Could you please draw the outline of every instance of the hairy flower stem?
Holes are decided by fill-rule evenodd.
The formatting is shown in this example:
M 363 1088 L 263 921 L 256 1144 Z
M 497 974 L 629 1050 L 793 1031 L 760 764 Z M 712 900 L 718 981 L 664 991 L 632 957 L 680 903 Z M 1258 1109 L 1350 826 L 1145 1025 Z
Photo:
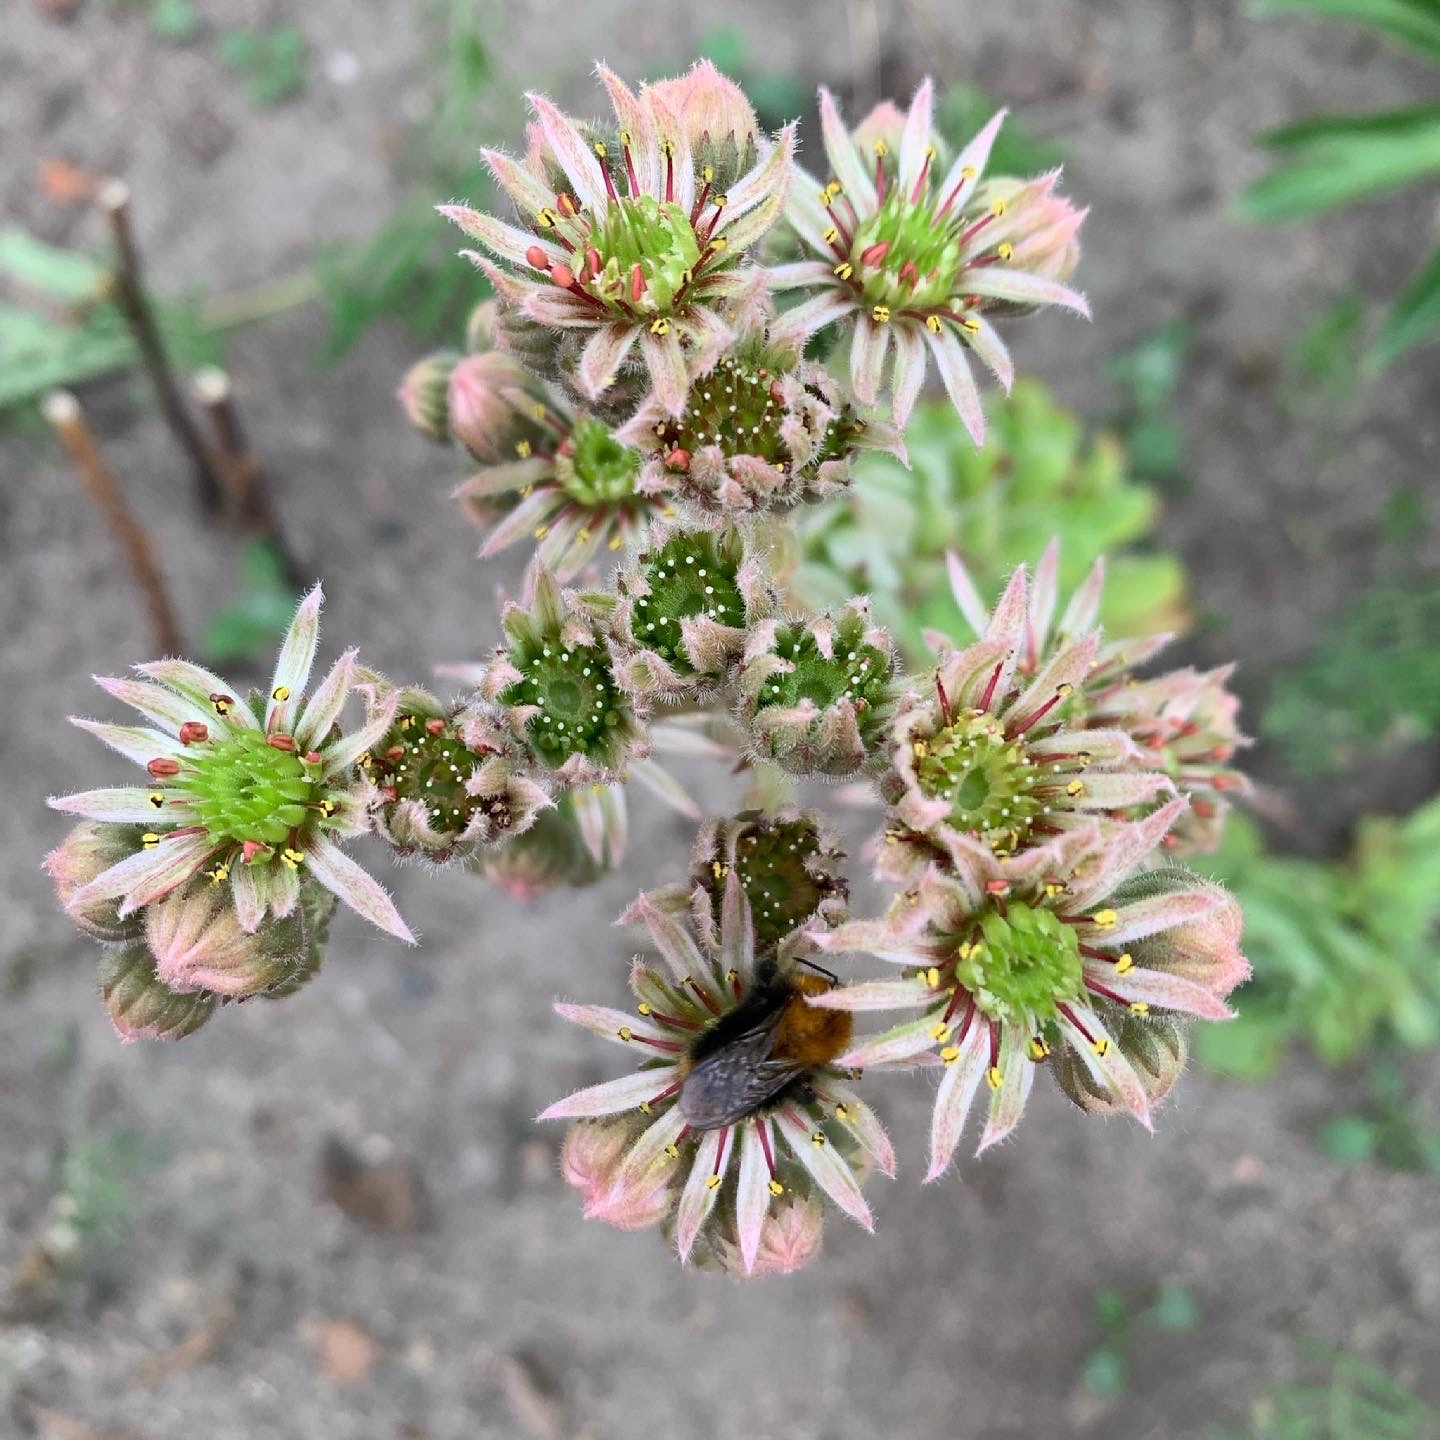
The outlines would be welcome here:
M 203 511 L 213 515 L 221 510 L 224 492 L 218 465 L 188 410 L 170 365 L 145 287 L 141 262 L 129 221 L 129 186 L 114 178 L 101 187 L 95 202 L 109 222 L 115 247 L 116 267 L 112 277 L 113 299 L 130 328 L 168 427 L 191 462 L 197 497 Z
M 192 385 L 196 397 L 206 413 L 215 437 L 220 472 L 235 514 L 247 535 L 268 544 L 280 561 L 286 580 L 298 590 L 303 581 L 299 564 L 287 542 L 278 517 L 272 505 L 259 462 L 248 443 L 236 405 L 230 376 L 218 367 L 206 367 L 193 374 Z
M 158 653 L 175 654 L 182 648 L 175 612 L 163 577 L 156 563 L 149 537 L 131 512 L 116 479 L 104 461 L 75 395 L 65 391 L 54 391 L 43 401 L 43 414 L 63 444 L 90 497 L 125 554 L 131 573 L 143 594 L 150 616 L 154 646 Z

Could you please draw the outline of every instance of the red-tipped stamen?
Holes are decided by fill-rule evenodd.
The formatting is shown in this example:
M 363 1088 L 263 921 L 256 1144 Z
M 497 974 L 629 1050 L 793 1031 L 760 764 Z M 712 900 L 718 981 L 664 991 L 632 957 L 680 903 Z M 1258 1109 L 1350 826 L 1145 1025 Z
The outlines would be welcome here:
M 1007 739 L 1015 739 L 1023 735 L 1073 692 L 1073 687 L 1066 685 L 1059 686 L 1053 696 L 1037 709 L 1019 722 L 1007 728 Z
M 949 700 L 941 679 L 937 672 L 935 680 L 938 701 L 945 727 L 950 728 L 953 724 L 953 716 Z
M 1096 1038 L 1078 1017 L 1072 1007 L 1063 1003 L 1056 1006 L 1059 1011 L 1083 1037 L 1093 1047 Z
M 596 145 L 597 160 L 608 196 L 613 201 L 619 200 L 606 161 L 606 154 L 603 145 Z
M 917 203 L 928 184 L 928 179 L 931 163 L 934 157 L 934 146 L 927 146 L 924 164 L 912 190 L 910 201 L 913 204 Z
M 718 1017 L 721 1013 L 720 1007 L 713 998 L 697 979 L 690 978 L 687 983 L 710 1012 Z
M 1103 997 L 1117 1004 L 1127 1006 L 1130 1002 L 1113 990 L 1103 984 L 1087 978 L 1085 982 L 1087 990 Z
M 960 248 L 967 246 L 974 236 L 980 232 L 996 218 L 992 210 L 978 219 L 961 234 L 957 243 Z
M 687 1031 L 694 1031 L 700 1028 L 699 1023 L 656 1011 L 651 1008 L 643 1012 L 646 1018 L 651 1019 L 660 1024 Z
M 711 190 L 712 181 L 707 178 L 704 183 L 690 214 L 690 222 L 693 230 L 696 224 L 708 198 Z
M 664 154 L 666 163 L 665 192 L 665 199 L 667 203 L 674 203 L 674 181 L 673 142 L 667 141 L 662 141 L 662 150 Z
M 769 1123 L 765 1117 L 756 1117 L 755 1125 L 768 1171 L 772 1180 L 776 1180 L 776 1167 L 769 1130 Z
M 1000 1026 L 998 1020 L 990 1019 L 988 1023 L 989 1055 L 989 1069 L 993 1071 L 998 1068 L 1000 1045 Z
M 1004 662 L 1002 661 L 996 664 L 980 700 L 978 708 L 983 712 L 988 710 L 995 694 L 1002 671 Z
M 673 1054 L 683 1053 L 686 1047 L 677 1042 L 663 1041 L 632 1032 L 629 1038 L 634 1043 L 646 1045 L 661 1052 Z

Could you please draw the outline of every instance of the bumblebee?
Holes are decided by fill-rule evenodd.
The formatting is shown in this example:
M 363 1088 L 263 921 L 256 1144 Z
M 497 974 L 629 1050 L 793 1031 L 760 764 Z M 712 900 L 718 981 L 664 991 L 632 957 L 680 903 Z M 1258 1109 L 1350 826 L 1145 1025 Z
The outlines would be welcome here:
M 805 997 L 823 993 L 839 983 L 830 972 L 804 973 L 794 964 L 783 968 L 773 955 L 757 964 L 753 981 L 734 1009 L 720 1016 L 695 1038 L 682 1065 L 684 1074 L 677 1102 L 681 1114 L 693 1130 L 704 1131 L 731 1125 L 780 1098 L 793 1086 L 802 1086 L 806 1075 L 836 1059 L 850 1044 L 853 1022 L 850 1012 L 812 1007 Z

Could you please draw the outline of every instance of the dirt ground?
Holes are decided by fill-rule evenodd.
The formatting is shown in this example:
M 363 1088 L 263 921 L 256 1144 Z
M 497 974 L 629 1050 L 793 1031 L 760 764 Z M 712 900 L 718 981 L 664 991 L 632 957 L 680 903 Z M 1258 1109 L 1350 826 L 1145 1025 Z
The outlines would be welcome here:
M 181 1046 L 119 1046 L 92 995 L 93 950 L 55 912 L 38 859 L 64 832 L 43 796 L 115 777 L 115 763 L 62 722 L 72 712 L 115 718 L 88 678 L 148 657 L 143 620 L 106 538 L 49 446 L 13 438 L 0 453 L 0 766 L 10 823 L 0 831 L 0 1271 L 13 1277 L 46 1224 L 57 1159 L 86 1138 L 136 1131 L 143 1151 L 129 1235 L 69 1277 L 52 1306 L 14 1304 L 0 1325 L 0 1434 L 62 1440 L 483 1440 L 489 1437 L 751 1436 L 761 1440 L 870 1440 L 874 1437 L 1209 1436 L 1294 1372 L 1306 1336 L 1349 1347 L 1440 1402 L 1440 1206 L 1432 1180 L 1324 1159 L 1311 1132 L 1356 1081 L 1299 1061 L 1263 1089 L 1189 1075 L 1154 1136 L 1083 1118 L 1043 1087 L 1015 1141 L 922 1190 L 924 1096 L 899 1078 L 875 1086 L 900 1148 L 904 1183 L 879 1189 L 876 1237 L 832 1219 L 822 1260 L 803 1276 L 749 1286 L 680 1270 L 655 1240 L 584 1223 L 554 1164 L 559 1134 L 531 1120 L 558 1093 L 609 1074 L 609 1056 L 548 1014 L 557 995 L 620 1001 L 627 942 L 608 922 L 639 886 L 676 878 L 687 832 L 641 798 L 628 865 L 599 886 L 529 910 L 472 882 L 395 871 L 393 888 L 424 942 L 413 954 L 342 916 L 323 977 L 285 1005 L 239 1007 Z M 1207 661 L 1239 655 L 1246 695 L 1263 694 L 1265 670 L 1314 639 L 1322 616 L 1374 573 L 1378 509 L 1396 487 L 1432 485 L 1440 443 L 1436 352 L 1406 362 L 1318 444 L 1294 429 L 1272 385 L 1278 355 L 1298 324 L 1352 282 L 1388 295 L 1413 267 L 1428 215 L 1411 199 L 1284 232 L 1255 232 L 1232 219 L 1232 198 L 1262 167 L 1248 137 L 1297 113 L 1411 104 L 1433 80 L 1345 31 L 1247 20 L 1230 0 L 1151 0 L 798 4 L 531 0 L 497 18 L 498 84 L 593 101 L 583 71 L 596 54 L 635 74 L 653 56 L 681 62 L 719 21 L 739 26 L 768 66 L 872 95 L 877 72 L 905 95 L 920 73 L 976 80 L 1069 148 L 1069 192 L 1093 207 L 1082 279 L 1097 323 L 1046 318 L 1018 337 L 1019 360 L 1083 412 L 1109 408 L 1104 359 L 1182 314 L 1202 335 L 1182 401 L 1191 485 L 1169 500 L 1161 534 L 1187 558 L 1206 626 L 1190 653 Z M 135 12 L 89 0 L 63 25 L 35 0 L 9 0 L 0 50 L 0 199 L 6 218 L 57 240 L 99 237 L 36 193 L 36 157 L 57 156 L 131 180 L 143 248 L 170 285 L 230 288 L 296 270 L 320 241 L 367 235 L 400 189 L 390 158 L 399 126 L 424 108 L 422 54 L 404 5 L 203 3 L 226 24 L 279 13 L 304 27 L 313 61 L 304 97 L 255 112 L 209 48 L 163 45 Z M 327 591 L 326 655 L 357 642 L 372 665 L 421 680 L 432 662 L 476 656 L 494 641 L 494 588 L 519 566 L 480 567 L 446 500 L 450 462 L 411 436 L 390 398 L 413 347 L 399 325 L 381 325 L 339 370 L 313 369 L 324 317 L 311 306 L 245 333 L 230 366 L 289 528 Z M 230 550 L 196 526 L 180 465 L 157 418 L 118 385 L 86 395 L 99 431 L 154 535 L 185 615 L 212 609 Z M 1201 1319 L 1183 1336 L 1137 1325 L 1124 1393 L 1099 1399 L 1082 1382 L 1098 1290 L 1116 1289 L 1141 1311 L 1165 1282 L 1189 1287 Z M 1344 825 L 1346 795 L 1292 796 L 1320 834 Z M 337 1174 L 336 1145 L 380 1166 L 379 1199 Z M 1432 781 L 1412 764 L 1386 779 L 1400 805 Z M 699 783 L 723 806 L 720 776 Z

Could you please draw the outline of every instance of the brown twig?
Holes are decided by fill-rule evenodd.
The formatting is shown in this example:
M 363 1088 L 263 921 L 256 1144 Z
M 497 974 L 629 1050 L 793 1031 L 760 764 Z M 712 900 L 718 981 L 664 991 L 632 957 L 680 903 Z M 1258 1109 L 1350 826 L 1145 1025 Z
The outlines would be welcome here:
M 117 482 L 105 463 L 75 395 L 65 391 L 53 391 L 43 400 L 43 414 L 65 447 L 91 499 L 124 552 L 134 578 L 143 593 L 150 615 L 155 646 L 159 654 L 177 654 L 181 647 L 177 620 L 165 583 L 155 561 L 149 538 L 129 509 Z
M 247 441 L 234 398 L 232 384 L 226 371 L 208 366 L 192 376 L 193 391 L 209 420 L 215 440 L 220 472 L 236 515 L 246 533 L 269 544 L 281 561 L 287 581 L 296 586 L 300 583 L 299 569 L 270 500 L 259 463 Z
M 191 462 L 198 499 L 204 512 L 214 514 L 222 508 L 223 490 L 215 461 L 189 412 L 172 371 L 144 284 L 141 263 L 129 219 L 129 188 L 122 180 L 110 179 L 97 192 L 96 203 L 109 222 L 115 246 L 114 299 L 134 337 L 167 425 Z

